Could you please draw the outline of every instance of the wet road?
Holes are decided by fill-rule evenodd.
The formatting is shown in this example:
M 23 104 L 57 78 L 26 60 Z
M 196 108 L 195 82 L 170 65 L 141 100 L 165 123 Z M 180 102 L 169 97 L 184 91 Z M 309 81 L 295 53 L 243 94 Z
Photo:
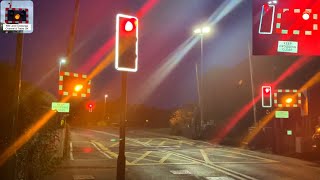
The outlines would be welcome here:
M 206 180 L 259 179 L 296 179 L 313 180 L 320 179 L 320 164 L 308 162 L 296 159 L 250 151 L 241 149 L 209 144 L 209 143 L 201 141 L 197 141 L 152 131 L 138 130 L 128 130 L 126 142 L 126 178 L 132 180 L 193 180 L 195 179 Z M 118 131 L 115 129 L 96 130 L 82 129 L 71 129 L 70 155 L 70 159 L 62 164 L 60 168 L 52 175 L 45 179 L 50 180 L 57 179 L 62 180 L 85 179 L 116 179 L 116 164 L 118 149 Z

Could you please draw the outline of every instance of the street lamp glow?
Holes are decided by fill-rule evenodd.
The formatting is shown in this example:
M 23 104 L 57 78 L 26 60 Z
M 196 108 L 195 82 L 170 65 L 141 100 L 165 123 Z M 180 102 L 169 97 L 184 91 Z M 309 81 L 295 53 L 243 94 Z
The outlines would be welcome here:
M 209 33 L 210 31 L 210 27 L 203 27 L 202 29 L 202 33 Z
M 61 58 L 60 61 L 61 64 L 65 64 L 67 62 L 65 58 Z
M 107 94 L 103 97 L 107 98 L 109 96 Z
M 81 89 L 83 88 L 83 85 L 81 84 L 77 84 L 74 89 L 77 93 L 78 92 L 82 90 Z
M 210 27 L 206 26 L 200 28 L 198 28 L 194 30 L 194 34 L 200 34 L 200 35 L 209 33 L 211 31 Z
M 201 29 L 199 28 L 198 28 L 194 30 L 195 35 L 196 34 L 200 34 L 201 33 Z

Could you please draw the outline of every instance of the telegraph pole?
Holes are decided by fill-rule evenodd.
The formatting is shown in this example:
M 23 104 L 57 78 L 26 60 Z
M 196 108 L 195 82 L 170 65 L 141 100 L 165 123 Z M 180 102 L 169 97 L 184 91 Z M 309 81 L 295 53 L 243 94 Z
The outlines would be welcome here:
M 72 57 L 72 53 L 74 46 L 75 37 L 77 24 L 78 20 L 80 4 L 80 0 L 75 0 L 75 9 L 73 21 L 71 27 L 69 43 L 68 45 L 67 52 L 66 57 L 67 55 L 67 61 L 70 62 Z
M 16 54 L 15 65 L 15 80 L 14 99 L 13 103 L 14 107 L 14 113 L 11 126 L 12 128 L 12 134 L 11 141 L 12 145 L 15 142 L 17 134 L 17 123 L 19 123 L 19 108 L 20 102 L 21 82 L 21 74 L 22 68 L 23 48 L 23 37 L 24 37 L 23 33 L 18 33 L 17 36 Z M 11 177 L 13 180 L 16 179 L 17 166 L 17 155 L 15 151 L 15 153 L 11 158 L 10 167 L 11 173 Z
M 257 124 L 256 109 L 257 109 L 256 106 L 256 104 L 254 100 L 255 98 L 255 91 L 253 77 L 253 72 L 252 59 L 250 47 L 250 43 L 248 43 L 248 52 L 249 60 L 250 74 L 251 90 L 252 99 L 253 107 L 253 114 L 254 122 L 254 126 L 258 125 Z

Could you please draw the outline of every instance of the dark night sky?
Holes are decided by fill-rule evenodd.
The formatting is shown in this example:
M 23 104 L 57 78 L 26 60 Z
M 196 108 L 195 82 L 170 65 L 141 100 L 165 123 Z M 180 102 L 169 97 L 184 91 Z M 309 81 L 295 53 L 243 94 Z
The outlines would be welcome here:
M 247 57 L 247 44 L 251 36 L 251 1 L 231 0 L 160 0 L 140 21 L 139 58 L 139 69 L 137 73 L 130 73 L 128 92 L 129 103 L 145 103 L 155 105 L 159 107 L 170 107 L 196 101 L 196 81 L 194 69 L 194 62 L 200 58 L 199 42 L 195 45 L 166 78 L 161 81 L 149 97 L 143 100 L 136 98 L 137 93 L 142 93 L 139 89 L 152 89 L 145 82 L 165 61 L 167 56 L 192 35 L 193 28 L 198 24 L 205 21 L 214 13 L 213 19 L 221 19 L 214 24 L 214 32 L 205 39 L 204 50 L 205 66 L 208 70 L 214 67 L 231 66 L 238 64 Z M 71 23 L 74 10 L 74 1 L 58 0 L 53 1 L 47 0 L 34 1 L 35 16 L 34 33 L 25 35 L 23 65 L 23 79 L 32 82 L 56 94 L 57 86 L 58 59 L 63 56 L 66 52 Z M 115 35 L 115 17 L 117 13 L 123 12 L 135 15 L 147 0 L 95 0 L 93 1 L 80 1 L 79 21 L 76 38 L 74 55 L 72 61 L 68 66 L 68 70 L 85 73 L 82 67 L 103 44 Z M 112 99 L 118 98 L 120 94 L 120 73 L 114 70 L 114 63 L 93 79 L 93 100 L 103 99 L 105 93 Z M 0 34 L 0 61 L 13 64 L 15 55 L 15 34 Z M 229 14 L 228 9 L 237 2 L 241 2 Z M 227 4 L 223 10 L 218 7 Z

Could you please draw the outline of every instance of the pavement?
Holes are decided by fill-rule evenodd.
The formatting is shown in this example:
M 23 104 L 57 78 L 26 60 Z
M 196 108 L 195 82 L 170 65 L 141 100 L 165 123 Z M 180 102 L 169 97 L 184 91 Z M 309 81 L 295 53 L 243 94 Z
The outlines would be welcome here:
M 164 131 L 155 131 L 139 129 L 128 130 L 126 135 L 126 179 L 131 180 L 218 180 L 248 179 L 253 180 L 259 179 L 274 180 L 279 179 L 316 180 L 320 180 L 320 162 L 310 162 L 288 157 L 279 156 L 242 149 L 210 144 L 206 142 L 193 140 L 181 137 L 170 135 Z M 58 169 L 51 175 L 47 176 L 44 180 L 88 180 L 92 179 L 97 180 L 111 180 L 116 179 L 116 170 L 118 150 L 118 130 L 114 129 L 95 130 L 91 129 L 83 129 L 71 128 L 70 159 L 64 161 Z

